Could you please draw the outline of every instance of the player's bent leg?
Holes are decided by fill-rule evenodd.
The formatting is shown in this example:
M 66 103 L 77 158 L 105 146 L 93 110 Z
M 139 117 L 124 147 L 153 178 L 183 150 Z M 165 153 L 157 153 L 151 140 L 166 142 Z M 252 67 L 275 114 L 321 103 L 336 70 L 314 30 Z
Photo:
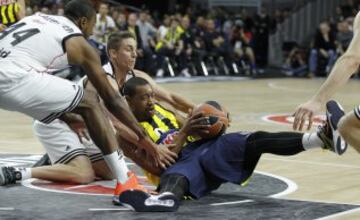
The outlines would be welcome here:
M 95 173 L 96 177 L 98 177 L 104 180 L 110 180 L 115 179 L 115 178 L 108 166 L 104 160 L 100 160 L 92 163 L 92 167 Z
M 66 164 L 56 164 L 49 166 L 37 167 L 31 169 L 32 177 L 35 178 L 53 181 L 68 182 L 83 184 L 86 184 L 94 181 L 95 177 L 95 173 L 93 169 L 90 161 L 88 157 L 83 155 L 81 155 L 76 157 Z
M 338 129 L 341 135 L 345 140 L 347 142 L 352 146 L 360 153 L 360 106 L 359 106 L 352 112 L 347 113 L 344 117 L 342 117 L 338 125 Z
M 83 184 L 91 182 L 95 179 L 95 175 L 88 157 L 83 155 L 80 155 L 75 157 L 66 164 L 58 164 L 47 166 L 32 168 L 24 168 L 4 167 L 0 167 L 0 185 L 5 185 L 14 184 L 18 181 L 25 180 L 31 178 L 35 178 L 52 181 L 67 182 L 78 183 Z
M 106 155 L 112 153 L 117 150 L 117 141 L 113 130 L 111 125 L 109 121 L 106 117 L 102 109 L 101 110 L 100 102 L 98 94 L 94 91 L 90 90 L 84 90 L 84 97 L 78 106 L 72 111 L 79 114 L 83 117 L 88 129 L 90 135 L 95 144 L 99 147 L 103 154 Z
M 105 160 L 117 181 L 116 187 L 114 192 L 113 201 L 114 204 L 119 204 L 118 200 L 120 194 L 124 191 L 131 189 L 136 189 L 142 191 L 147 191 L 144 187 L 138 183 L 136 176 L 127 168 L 122 151 L 118 150 L 118 143 L 113 129 L 108 118 L 106 117 L 100 104 L 98 95 L 95 91 L 86 89 L 81 104 L 73 111 L 82 115 L 87 126 L 90 136 L 98 148 L 102 151 Z

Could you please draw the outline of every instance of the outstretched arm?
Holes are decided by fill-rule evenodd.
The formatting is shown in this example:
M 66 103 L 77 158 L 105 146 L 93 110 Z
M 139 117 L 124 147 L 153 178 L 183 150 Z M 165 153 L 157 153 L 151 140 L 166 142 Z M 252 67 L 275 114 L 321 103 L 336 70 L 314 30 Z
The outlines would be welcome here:
M 86 41 L 82 36 L 68 38 L 65 43 L 65 47 L 67 52 L 69 63 L 79 65 L 84 69 L 88 77 L 98 92 L 98 93 L 103 100 L 107 108 L 118 120 L 122 122 L 132 130 L 134 131 L 139 138 L 139 142 L 143 148 L 149 152 L 154 157 L 156 161 L 160 163 L 160 159 L 156 147 L 146 135 L 142 128 L 138 124 L 135 118 L 127 106 L 126 102 L 120 96 L 117 91 L 114 90 L 108 81 L 104 70 L 101 65 L 99 56 L 96 52 Z
M 317 92 L 309 101 L 298 106 L 294 115 L 295 119 L 292 127 L 296 130 L 302 130 L 304 125 L 307 120 L 309 120 L 309 124 L 307 128 L 310 129 L 312 124 L 313 116 L 323 108 L 325 104 L 340 88 L 344 86 L 349 79 L 357 70 L 360 64 L 360 11 L 356 17 L 354 23 L 354 35 L 352 40 L 346 52 L 338 59 L 333 68 L 328 78 L 327 79 Z

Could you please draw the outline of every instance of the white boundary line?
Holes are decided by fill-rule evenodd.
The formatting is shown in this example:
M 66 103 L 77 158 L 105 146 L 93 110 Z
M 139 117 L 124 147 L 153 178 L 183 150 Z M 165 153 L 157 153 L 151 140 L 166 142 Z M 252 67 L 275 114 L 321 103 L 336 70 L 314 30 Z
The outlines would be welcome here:
M 90 208 L 87 210 L 92 211 L 131 211 L 131 209 L 129 208 L 123 207 L 121 208 Z
M 283 191 L 272 195 L 266 196 L 269 197 L 274 198 L 278 198 L 289 194 L 292 193 L 298 189 L 298 187 L 296 183 L 291 180 L 284 177 L 260 171 L 255 171 L 255 173 L 271 177 L 283 181 L 287 186 L 287 188 Z M 228 205 L 246 203 L 253 202 L 253 200 L 248 200 L 248 199 L 246 200 L 241 200 L 229 202 L 218 203 L 214 203 L 208 204 L 211 206 L 215 206 Z
M 280 199 L 289 200 L 293 201 L 308 202 L 318 203 L 331 204 L 341 205 L 345 205 L 360 206 L 360 204 L 356 203 L 341 202 L 333 201 L 316 200 L 312 199 L 314 200 L 305 199 L 289 198 L 277 198 Z
M 297 92 L 308 93 L 312 93 L 315 91 L 311 91 L 303 89 L 295 89 L 284 86 L 278 85 L 280 83 L 276 82 L 270 82 L 272 81 L 268 82 L 267 83 L 268 87 L 270 87 L 272 89 L 291 92 Z
M 267 81 L 267 86 L 272 89 L 284 91 L 290 92 L 305 93 L 315 93 L 315 88 L 319 87 L 318 86 L 314 87 L 314 90 L 298 89 L 294 89 L 294 88 L 283 85 L 278 85 L 281 83 L 277 82 L 272 81 L 268 82 Z M 346 96 L 350 96 L 357 97 L 360 95 L 357 93 L 346 93 Z M 324 79 L 319 78 L 314 80 L 321 80 L 322 83 Z M 345 95 L 345 93 L 340 93 L 343 94 Z
M 16 209 L 13 207 L 0 207 L 0 211 L 13 211 Z
M 360 166 L 346 165 L 330 163 L 326 163 L 310 161 L 302 160 L 292 160 L 288 159 L 274 158 L 267 158 L 263 157 L 262 160 L 266 160 L 281 161 L 287 162 L 300 163 L 305 164 L 320 165 L 329 167 L 330 166 L 340 168 L 347 168 L 356 169 L 360 169 Z
M 225 205 L 238 204 L 247 203 L 254 202 L 254 200 L 250 200 L 248 199 L 246 200 L 242 200 L 229 202 L 217 203 L 211 203 L 210 206 L 218 206 Z
M 360 208 L 356 208 L 346 211 L 337 213 L 327 216 L 315 219 L 316 220 L 328 220 L 332 219 L 346 215 L 354 213 L 359 212 L 359 216 L 360 214 Z
M 280 176 L 276 175 L 261 171 L 255 171 L 255 173 L 256 173 L 272 177 L 280 180 L 284 182 L 288 185 L 287 189 L 282 192 L 268 196 L 268 197 L 277 198 L 282 197 L 286 195 L 290 194 L 296 191 L 298 188 L 297 184 L 293 181 L 287 178 Z
M 70 191 L 66 191 L 66 189 L 71 189 L 80 188 L 92 185 L 81 185 L 69 187 L 65 188 L 65 190 L 49 189 L 41 187 L 36 186 L 31 183 L 36 180 L 38 179 L 32 178 L 21 182 L 22 185 L 27 187 L 33 189 L 50 192 L 62 193 L 71 194 L 81 195 L 100 196 L 104 196 L 111 197 L 112 195 L 103 194 L 89 193 L 78 192 Z M 287 189 L 282 192 L 268 196 L 270 197 L 277 198 L 291 193 L 297 190 L 297 184 L 292 181 L 284 177 L 279 176 L 264 172 L 259 171 L 255 171 L 255 174 L 256 173 L 278 179 L 282 181 L 286 184 L 288 185 Z M 241 200 L 235 202 L 239 202 L 238 203 L 245 200 Z M 141 177 L 143 176 L 138 176 Z

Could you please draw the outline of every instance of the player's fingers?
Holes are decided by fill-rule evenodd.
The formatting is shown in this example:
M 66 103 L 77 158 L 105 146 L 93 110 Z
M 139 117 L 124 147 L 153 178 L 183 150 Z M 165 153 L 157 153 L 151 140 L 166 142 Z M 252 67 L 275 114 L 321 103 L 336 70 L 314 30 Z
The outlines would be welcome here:
M 306 122 L 308 121 L 308 114 L 309 114 L 308 112 L 304 112 L 301 116 L 300 120 L 299 131 L 302 131 Z
M 309 124 L 308 122 L 307 130 L 310 130 L 312 126 L 313 122 L 313 112 L 310 112 L 308 117 L 310 118 L 308 118 Z
M 203 115 L 203 113 L 201 112 L 199 112 L 195 114 L 190 117 L 190 120 L 195 120 L 202 117 Z
M 300 130 L 303 128 L 301 128 L 304 118 L 304 114 L 306 114 L 306 113 L 305 109 L 301 108 L 300 108 L 296 111 L 293 125 L 294 125 L 294 130 Z
M 166 155 L 167 166 L 168 165 L 169 166 L 175 163 L 177 161 L 170 155 Z
M 162 162 L 160 162 L 160 167 L 164 169 L 168 168 L 166 166 L 166 165 Z
M 193 119 L 191 122 L 191 124 L 194 125 L 208 125 L 210 124 L 209 119 L 209 117 L 199 117 L 201 118 Z
M 301 109 L 297 109 L 293 115 L 294 117 L 293 128 L 294 130 L 298 130 L 299 120 L 299 116 L 301 112 Z
M 173 161 L 174 162 L 176 161 L 174 160 L 178 157 L 176 153 L 169 150 L 168 149 L 168 154 Z
M 206 124 L 196 124 L 191 126 L 193 127 L 191 128 L 196 129 L 207 129 L 212 125 Z

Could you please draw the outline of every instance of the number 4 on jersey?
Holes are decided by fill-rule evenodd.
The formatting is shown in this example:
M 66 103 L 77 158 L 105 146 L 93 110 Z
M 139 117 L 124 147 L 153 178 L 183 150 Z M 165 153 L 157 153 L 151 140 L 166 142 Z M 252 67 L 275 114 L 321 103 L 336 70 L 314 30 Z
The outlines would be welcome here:
M 11 43 L 12 46 L 15 46 L 25 40 L 36 34 L 40 33 L 40 30 L 36 28 L 31 28 L 29 29 L 23 30 L 13 33 L 12 36 L 14 39 Z M 18 23 L 6 29 L 2 32 L 0 34 L 0 40 L 1 40 L 7 36 L 21 27 L 22 27 L 27 24 L 23 23 Z

